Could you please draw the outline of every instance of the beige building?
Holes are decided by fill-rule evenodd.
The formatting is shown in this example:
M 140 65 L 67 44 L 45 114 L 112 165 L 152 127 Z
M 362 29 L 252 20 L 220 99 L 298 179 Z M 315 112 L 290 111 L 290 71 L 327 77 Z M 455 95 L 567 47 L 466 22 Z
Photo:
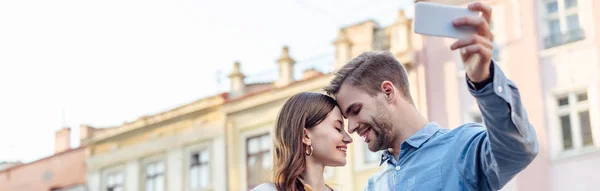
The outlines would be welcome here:
M 226 178 L 225 147 L 224 116 L 221 110 L 221 105 L 226 102 L 227 93 L 202 99 L 156 115 L 143 117 L 133 122 L 110 128 L 95 128 L 85 125 L 80 126 L 83 143 L 88 144 L 87 157 L 87 182 L 89 191 L 132 191 L 143 190 L 152 191 L 175 190 L 200 190 L 225 191 Z
M 230 75 L 233 86 L 232 93 L 240 96 L 233 96 L 223 108 L 226 115 L 227 147 L 228 181 L 228 190 L 246 190 L 270 180 L 270 171 L 272 167 L 272 134 L 275 128 L 275 120 L 284 102 L 294 94 L 305 91 L 318 92 L 331 80 L 331 74 L 324 74 L 315 70 L 308 70 L 304 72 L 303 78 L 297 81 L 293 77 L 294 60 L 289 57 L 288 49 L 284 48 L 281 56 L 278 60 L 280 76 L 278 80 L 272 83 L 260 84 L 244 84 L 240 74 L 236 70 Z M 325 175 L 329 182 L 345 190 L 353 190 L 366 182 L 363 175 L 374 173 L 375 165 L 367 166 L 362 165 L 365 158 L 357 152 L 349 151 L 348 167 L 327 169 Z M 355 144 L 350 144 L 351 149 L 363 148 Z M 361 165 L 353 165 L 358 162 Z M 378 159 L 379 155 L 374 157 Z

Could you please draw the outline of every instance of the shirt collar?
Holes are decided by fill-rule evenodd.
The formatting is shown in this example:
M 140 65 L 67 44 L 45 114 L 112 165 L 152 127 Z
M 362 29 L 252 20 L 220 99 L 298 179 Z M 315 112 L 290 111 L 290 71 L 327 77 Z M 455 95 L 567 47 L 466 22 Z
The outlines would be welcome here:
M 393 158 L 393 157 L 389 152 L 388 150 L 384 150 L 386 151 L 382 152 L 382 158 L 379 165 L 380 166 L 385 162 L 389 160 L 392 160 Z
M 422 144 L 428 140 L 436 133 L 441 129 L 439 125 L 434 122 L 430 122 L 413 135 L 406 140 L 404 142 L 408 144 L 413 147 L 418 149 Z M 384 150 L 386 151 L 382 152 L 382 157 L 379 166 L 380 166 L 386 161 L 393 159 L 394 156 L 391 154 L 389 150 Z
M 419 148 L 423 143 L 427 141 L 440 130 L 440 129 L 439 125 L 433 122 L 430 122 L 416 133 L 407 139 L 405 142 L 415 148 Z

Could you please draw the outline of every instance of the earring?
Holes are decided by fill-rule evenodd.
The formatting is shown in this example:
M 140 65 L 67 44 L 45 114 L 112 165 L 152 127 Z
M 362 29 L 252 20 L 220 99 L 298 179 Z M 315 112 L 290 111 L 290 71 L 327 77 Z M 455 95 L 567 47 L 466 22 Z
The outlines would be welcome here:
M 313 151 L 313 149 L 312 145 L 308 145 L 308 149 L 305 149 L 305 153 L 307 157 L 308 156 L 312 155 Z

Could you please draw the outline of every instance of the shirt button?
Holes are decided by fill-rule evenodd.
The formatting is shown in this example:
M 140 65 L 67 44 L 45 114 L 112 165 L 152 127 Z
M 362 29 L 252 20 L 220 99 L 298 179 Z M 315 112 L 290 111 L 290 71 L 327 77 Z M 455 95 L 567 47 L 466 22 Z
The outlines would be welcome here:
M 502 93 L 503 89 L 501 86 L 498 86 L 497 89 L 498 93 Z
M 402 168 L 400 166 L 396 166 L 395 168 L 396 170 L 400 170 Z

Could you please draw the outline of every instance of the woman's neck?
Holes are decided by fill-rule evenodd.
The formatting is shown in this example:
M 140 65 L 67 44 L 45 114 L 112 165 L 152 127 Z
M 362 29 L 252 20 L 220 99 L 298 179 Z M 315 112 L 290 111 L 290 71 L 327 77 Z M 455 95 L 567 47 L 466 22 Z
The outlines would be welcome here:
M 314 189 L 314 191 L 326 191 L 324 190 L 330 191 L 329 187 L 326 186 L 323 173 L 324 173 L 324 165 L 315 162 L 312 157 L 307 157 L 307 160 L 306 169 L 302 175 L 304 182 Z

